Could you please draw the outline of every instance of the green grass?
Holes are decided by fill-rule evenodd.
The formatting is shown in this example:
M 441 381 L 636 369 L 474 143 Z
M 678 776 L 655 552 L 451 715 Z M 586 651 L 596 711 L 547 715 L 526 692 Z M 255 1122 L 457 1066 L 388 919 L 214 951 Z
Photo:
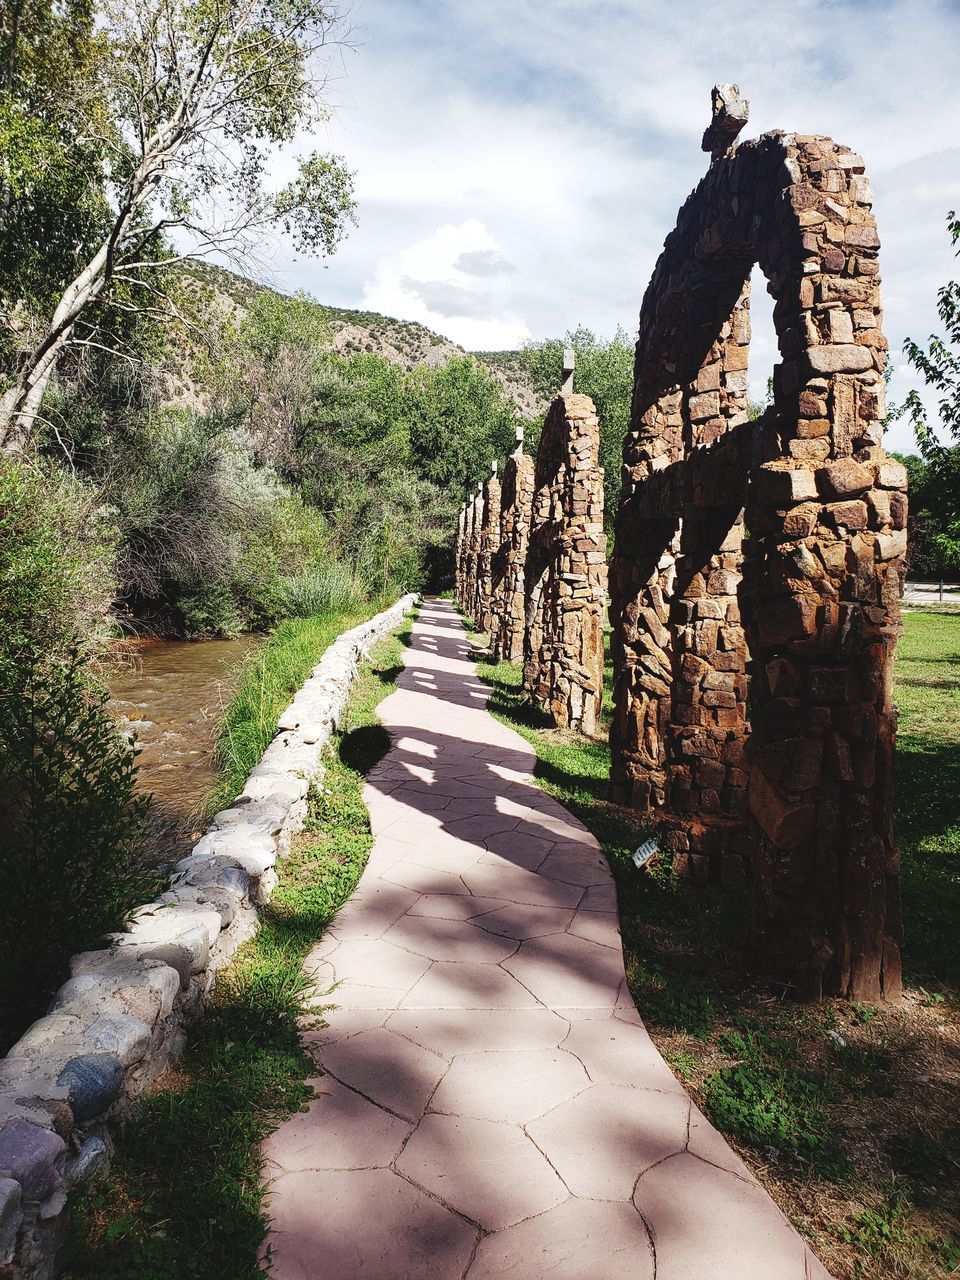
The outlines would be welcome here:
M 960 1050 L 956 1013 L 960 975 L 960 822 L 960 615 L 926 609 L 906 615 L 895 690 L 901 713 L 896 763 L 896 834 L 902 852 L 908 1001 L 901 1010 L 835 1003 L 812 1007 L 786 1006 L 747 972 L 742 951 L 750 916 L 747 895 L 696 885 L 659 866 L 638 873 L 627 857 L 649 834 L 639 815 L 605 800 L 609 763 L 607 743 L 552 729 L 524 698 L 520 668 L 477 655 L 479 675 L 491 685 L 490 709 L 532 744 L 538 756 L 534 772 L 542 787 L 577 815 L 602 843 L 616 879 L 628 977 L 635 999 L 658 1045 L 701 1105 L 755 1168 L 837 1277 L 852 1280 L 946 1277 L 960 1262 L 960 1159 L 956 1143 L 957 1079 Z
M 907 615 L 897 663 L 896 696 L 901 713 L 895 761 L 896 797 L 896 834 L 903 856 L 904 915 L 909 929 L 905 958 L 907 975 L 931 990 L 960 987 L 960 818 L 960 614 L 931 610 Z
M 232 698 L 225 710 L 217 732 L 216 749 L 224 778 L 210 800 L 210 813 L 228 803 L 242 790 L 248 776 L 275 735 L 278 718 L 333 640 L 340 634 L 368 618 L 375 606 L 368 605 L 359 611 L 353 609 L 305 618 L 293 618 L 281 622 L 245 662 Z
M 167 1086 L 143 1099 L 132 1122 L 118 1135 L 117 1152 L 108 1176 L 76 1199 L 73 1232 L 63 1255 L 65 1280 L 247 1280 L 267 1274 L 256 1258 L 266 1227 L 258 1144 L 284 1117 L 307 1105 L 312 1092 L 304 1082 L 318 1071 L 297 1035 L 310 989 L 301 962 L 358 881 L 373 841 L 362 796 L 363 776 L 389 747 L 389 737 L 377 720 L 375 708 L 393 687 L 402 665 L 406 632 L 379 643 L 355 685 L 345 723 L 325 751 L 322 784 L 311 788 L 306 831 L 279 867 L 280 881 L 255 937 L 240 950 L 231 966 L 219 975 L 216 995 L 192 1030 L 187 1052 Z

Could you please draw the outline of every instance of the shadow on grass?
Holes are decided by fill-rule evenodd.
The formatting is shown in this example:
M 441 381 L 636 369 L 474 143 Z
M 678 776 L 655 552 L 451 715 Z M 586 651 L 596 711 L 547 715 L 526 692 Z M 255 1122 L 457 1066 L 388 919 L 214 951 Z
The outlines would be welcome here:
M 489 707 L 534 746 L 538 759 L 534 772 L 548 791 L 584 822 L 604 847 L 616 879 L 624 952 L 631 993 L 659 1048 L 719 1128 L 751 1159 L 786 1211 L 822 1253 L 834 1274 L 880 1280 L 895 1276 L 947 1277 L 960 1262 L 960 1196 L 955 1141 L 960 1051 L 940 1024 L 953 1016 L 938 988 L 958 976 L 960 826 L 956 798 L 960 793 L 960 745 L 925 734 L 927 721 L 946 727 L 949 718 L 918 690 L 923 719 L 897 743 L 897 835 L 904 854 L 903 876 L 909 976 L 928 987 L 902 1006 L 876 1009 L 836 1001 L 813 1007 L 793 1006 L 750 974 L 744 950 L 750 922 L 750 895 L 677 878 L 662 864 L 638 873 L 628 855 L 649 835 L 639 814 L 606 801 L 607 746 L 542 728 L 525 703 L 518 669 L 478 656 L 478 675 L 494 688 Z
M 929 846 L 928 853 L 940 857 L 960 871 L 960 744 L 947 743 L 900 734 L 895 757 L 896 821 L 898 834 L 902 842 L 914 848 Z
M 340 740 L 338 753 L 341 762 L 349 768 L 361 774 L 366 774 L 385 756 L 390 747 L 390 737 L 388 731 L 380 724 L 372 724 L 363 726 L 345 733 Z

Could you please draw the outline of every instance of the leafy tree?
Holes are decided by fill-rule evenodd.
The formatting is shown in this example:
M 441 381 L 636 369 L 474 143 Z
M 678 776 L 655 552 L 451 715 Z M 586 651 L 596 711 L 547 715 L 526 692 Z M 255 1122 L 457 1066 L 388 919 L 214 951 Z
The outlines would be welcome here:
M 946 331 L 946 337 L 930 335 L 926 349 L 909 337 L 904 341 L 904 350 L 910 362 L 937 395 L 939 416 L 947 434 L 960 442 L 960 281 L 950 281 L 938 291 L 937 310 Z M 901 410 L 910 418 L 921 454 L 927 457 L 943 447 L 934 428 L 928 422 L 925 407 L 918 392 L 914 389 L 908 395 Z M 948 232 L 960 256 L 960 219 L 952 210 L 947 216 Z
M 95 30 L 90 0 L 10 0 L 0 8 L 0 263 L 0 302 L 6 323 L 0 336 L 7 361 L 15 345 L 28 341 L 31 318 L 53 306 L 64 279 L 70 279 L 77 259 L 91 255 L 107 227 L 109 208 L 104 188 L 107 147 L 119 141 L 99 86 L 106 44 Z
M 622 445 L 629 423 L 632 397 L 634 352 L 624 329 L 618 329 L 611 341 L 604 340 L 587 328 L 579 327 L 560 338 L 527 344 L 520 353 L 520 363 L 530 377 L 537 393 L 552 398 L 559 388 L 564 347 L 572 347 L 576 357 L 574 388 L 594 399 L 600 421 L 600 461 L 605 470 L 605 523 L 608 530 L 612 529 L 619 505 Z
M 891 416 L 908 416 L 922 457 L 910 468 L 912 523 L 915 547 L 910 559 L 915 572 L 960 570 L 960 281 L 950 281 L 939 290 L 937 308 L 946 336 L 930 335 L 926 348 L 908 337 L 903 346 L 908 359 L 936 396 L 941 429 L 955 444 L 944 443 L 936 427 L 930 423 L 922 399 L 915 389 Z M 960 255 L 960 219 L 952 210 L 947 216 L 948 231 Z
M 90 59 L 84 81 L 93 85 L 72 104 L 72 126 L 78 136 L 100 139 L 102 187 L 109 211 L 102 234 L 80 244 L 60 280 L 55 303 L 38 321 L 28 341 L 23 341 L 0 405 L 0 448 L 20 452 L 28 439 L 48 383 L 64 349 L 72 343 L 100 342 L 84 328 L 97 305 L 175 314 L 177 305 L 162 285 L 172 263 L 214 250 L 241 259 L 269 230 L 284 230 L 303 253 L 331 254 L 353 214 L 352 179 L 341 158 L 316 153 L 301 159 L 295 178 L 277 191 L 266 190 L 267 170 L 277 151 L 325 115 L 322 78 L 317 63 L 323 47 L 339 30 L 338 18 L 318 0 L 100 0 L 91 28 L 98 56 Z M 12 110 L 27 108 L 16 79 L 3 97 Z M 20 199 L 30 200 L 30 176 L 20 180 Z M 176 253 L 165 245 L 174 232 L 185 249 Z M 6 44 L 16 51 L 21 37 L 11 30 Z
M 411 374 L 409 381 L 411 401 L 409 409 L 411 455 L 418 473 L 448 495 L 459 499 L 465 487 L 488 475 L 491 460 L 502 458 L 514 448 L 517 417 L 515 408 L 505 397 L 499 384 L 484 366 L 471 356 L 453 358 L 437 370 L 421 365 Z
M 909 484 L 909 571 L 912 577 L 931 579 L 943 574 L 960 571 L 960 446 L 942 448 L 929 458 L 912 455 L 896 455 L 907 469 Z
M 214 395 L 220 398 L 229 409 L 244 415 L 259 460 L 283 465 L 313 413 L 317 383 L 322 379 L 327 360 L 330 331 L 326 310 L 302 292 L 287 298 L 269 289 L 257 293 L 240 320 L 226 324 L 220 339 L 218 359 L 208 363 L 208 373 Z

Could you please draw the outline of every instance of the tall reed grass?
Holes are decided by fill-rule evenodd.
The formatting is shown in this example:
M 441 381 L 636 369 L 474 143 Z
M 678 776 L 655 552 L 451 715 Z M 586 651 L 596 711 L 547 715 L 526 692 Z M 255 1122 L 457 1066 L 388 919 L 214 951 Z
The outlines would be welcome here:
M 312 618 L 334 613 L 349 612 L 358 609 L 373 594 L 370 583 L 355 570 L 337 561 L 332 560 L 325 565 L 308 569 L 295 576 L 285 579 L 282 590 L 283 612 L 287 618 Z

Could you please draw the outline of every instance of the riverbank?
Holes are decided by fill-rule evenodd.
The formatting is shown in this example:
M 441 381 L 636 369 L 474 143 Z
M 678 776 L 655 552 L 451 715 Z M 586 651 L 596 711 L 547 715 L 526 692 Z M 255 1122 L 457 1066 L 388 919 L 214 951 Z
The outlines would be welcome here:
M 216 753 L 222 775 L 206 800 L 211 813 L 235 797 L 276 732 L 278 718 L 293 694 L 302 685 L 323 653 L 336 636 L 356 625 L 385 605 L 385 601 L 370 601 L 363 606 L 311 617 L 289 619 L 279 623 L 239 670 L 232 697 L 224 709 L 215 733 Z
M 244 669 L 266 638 L 260 633 L 248 633 L 237 638 L 188 641 L 160 640 L 126 641 L 117 649 L 111 649 L 102 673 L 111 696 L 110 709 L 116 713 L 121 731 L 135 736 L 137 747 L 137 785 L 139 792 L 153 796 L 152 819 L 183 839 L 196 832 L 206 818 L 211 794 L 223 778 L 215 754 L 217 731 Z
M 372 841 L 362 795 L 363 776 L 384 753 L 389 742 L 376 717 L 376 707 L 393 688 L 402 663 L 405 637 L 402 631 L 378 643 L 355 684 L 341 728 L 329 742 L 323 757 L 323 783 L 310 788 L 306 826 L 279 867 L 280 880 L 256 934 L 220 976 L 217 990 L 183 1060 L 142 1103 L 137 1116 L 120 1135 L 111 1172 L 78 1201 L 65 1262 L 64 1280 L 126 1280 L 131 1276 L 202 1276 L 211 1280 L 252 1280 L 263 1273 L 256 1257 L 266 1229 L 259 1144 L 280 1119 L 307 1104 L 312 1092 L 305 1082 L 317 1069 L 298 1039 L 302 1015 L 318 1016 L 318 1009 L 308 1009 L 309 984 L 301 972 L 302 960 L 359 879 Z
M 409 595 L 335 639 L 280 715 L 271 743 L 246 780 L 240 797 L 212 819 L 209 831 L 176 866 L 167 890 L 130 913 L 122 931 L 97 935 L 102 949 L 76 954 L 57 971 L 70 976 L 56 992 L 49 1013 L 29 1027 L 0 1066 L 0 1116 L 4 1117 L 0 1161 L 13 1175 L 0 1185 L 5 1252 L 25 1279 L 49 1275 L 64 1230 L 67 1193 L 101 1173 L 112 1149 L 112 1136 L 181 1056 L 187 1029 L 207 1003 L 219 975 L 257 932 L 259 910 L 267 908 L 292 841 L 303 828 L 308 790 L 322 768 L 322 755 L 346 708 L 352 685 L 372 646 L 400 625 L 416 598 Z
M 744 896 L 674 879 L 667 869 L 638 872 L 628 857 L 649 834 L 637 814 L 606 801 L 610 751 L 605 741 L 545 728 L 524 702 L 520 668 L 477 655 L 479 675 L 495 689 L 489 708 L 517 729 L 538 751 L 537 776 L 544 788 L 572 810 L 601 841 L 617 880 L 627 974 L 641 1015 L 658 1047 L 698 1102 L 813 1246 L 836 1280 L 947 1280 L 960 1264 L 960 1181 L 957 1167 L 960 1040 L 960 967 L 954 926 L 960 907 L 960 832 L 956 812 L 960 770 L 960 616 L 926 612 L 908 613 L 895 676 L 901 721 L 896 760 L 896 834 L 903 854 L 906 994 L 899 1006 L 789 1006 L 757 983 L 744 965 L 742 947 L 750 907 Z

